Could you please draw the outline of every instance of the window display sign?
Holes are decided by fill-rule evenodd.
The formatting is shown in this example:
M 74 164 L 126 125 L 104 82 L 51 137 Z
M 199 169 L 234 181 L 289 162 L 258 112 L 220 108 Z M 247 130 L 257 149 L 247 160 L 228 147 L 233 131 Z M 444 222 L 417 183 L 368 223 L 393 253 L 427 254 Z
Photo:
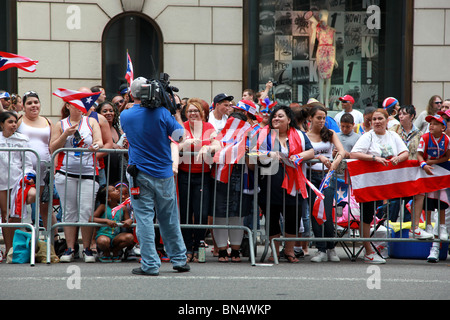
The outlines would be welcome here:
M 318 0 L 259 0 L 259 86 L 262 91 L 269 80 L 274 82 L 273 98 L 280 103 L 288 105 L 292 102 L 306 103 L 310 98 L 314 98 L 325 104 L 331 111 L 338 108 L 339 97 L 349 94 L 355 98 L 354 108 L 361 109 L 378 103 L 378 82 L 380 34 L 379 25 L 379 0 L 336 0 L 332 1 Z

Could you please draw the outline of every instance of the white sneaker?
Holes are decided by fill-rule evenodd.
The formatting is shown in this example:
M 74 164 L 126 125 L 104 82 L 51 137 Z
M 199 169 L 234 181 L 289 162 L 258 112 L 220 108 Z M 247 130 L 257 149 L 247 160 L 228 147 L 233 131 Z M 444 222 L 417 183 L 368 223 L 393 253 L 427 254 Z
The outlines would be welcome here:
M 422 229 L 418 227 L 414 230 L 409 229 L 409 238 L 415 238 L 420 240 L 433 239 L 433 234 L 429 233 Z
M 311 257 L 311 262 L 324 262 L 328 261 L 328 257 L 326 252 L 317 251 L 315 256 L 312 259 Z
M 433 234 L 433 226 L 431 224 L 427 224 L 426 227 L 425 231 L 428 233 Z
M 327 252 L 327 259 L 332 262 L 340 262 L 340 259 L 336 253 L 335 249 L 328 249 Z
M 439 227 L 439 237 L 441 241 L 447 241 L 449 236 L 446 225 L 442 224 Z
M 427 262 L 433 263 L 437 263 L 439 260 L 439 247 L 437 246 L 432 245 L 429 256 L 427 258 Z
M 94 263 L 96 260 L 95 256 L 93 254 L 92 250 L 88 249 L 84 249 L 86 250 L 83 250 L 84 262 L 87 263 Z
M 61 255 L 60 260 L 61 263 L 69 263 L 73 261 L 74 259 L 74 252 L 71 248 L 67 248 L 69 249 L 66 249 L 63 255 Z
M 386 260 L 379 256 L 377 253 L 373 252 L 372 253 L 368 255 L 366 254 L 364 257 L 364 261 L 368 263 L 378 264 L 382 264 L 386 263 Z

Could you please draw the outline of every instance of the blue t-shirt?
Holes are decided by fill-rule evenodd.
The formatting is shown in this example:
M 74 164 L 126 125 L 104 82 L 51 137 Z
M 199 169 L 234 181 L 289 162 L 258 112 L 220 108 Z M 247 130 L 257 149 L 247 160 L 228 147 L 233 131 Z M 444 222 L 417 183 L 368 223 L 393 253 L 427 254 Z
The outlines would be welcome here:
M 337 124 L 337 123 L 332 117 L 328 116 L 326 118 L 325 127 L 334 131 L 337 133 L 341 132 L 340 131 L 340 127 Z
M 121 125 L 124 132 L 129 143 L 129 165 L 136 165 L 138 169 L 146 173 L 155 178 L 164 179 L 173 176 L 172 165 L 172 160 L 169 136 L 178 142 L 183 135 L 184 129 L 169 112 L 166 108 L 162 107 L 154 109 L 145 108 L 135 104 L 132 108 L 123 111 L 120 116 Z

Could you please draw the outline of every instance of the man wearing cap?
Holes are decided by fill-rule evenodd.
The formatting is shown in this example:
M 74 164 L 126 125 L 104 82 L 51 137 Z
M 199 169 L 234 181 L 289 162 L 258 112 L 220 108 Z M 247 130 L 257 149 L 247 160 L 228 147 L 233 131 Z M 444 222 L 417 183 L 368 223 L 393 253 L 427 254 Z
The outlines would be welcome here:
M 3 90 L 0 90 L 0 112 L 2 112 L 9 109 L 10 103 L 10 94 L 7 92 Z
M 212 124 L 217 132 L 220 132 L 226 124 L 228 118 L 227 114 L 229 109 L 231 106 L 231 102 L 234 98 L 233 96 L 229 96 L 223 93 L 220 93 L 214 97 L 213 102 L 213 109 L 212 114 L 210 114 L 208 122 Z
M 445 134 L 450 137 L 450 109 L 446 109 L 445 111 L 438 111 L 437 114 L 441 116 L 447 123 L 447 130 L 446 128 Z
M 343 114 L 348 113 L 352 114 L 354 121 L 355 125 L 359 124 L 364 122 L 364 118 L 363 114 L 359 111 L 355 109 L 353 109 L 353 106 L 355 102 L 354 98 L 350 95 L 346 95 L 338 99 L 341 101 L 343 110 L 337 114 L 336 114 L 335 118 L 334 118 L 337 123 L 337 124 L 340 128 L 340 120 Z
M 140 267 L 132 270 L 132 274 L 158 276 L 161 263 L 155 245 L 155 237 L 154 220 L 156 215 L 166 251 L 175 271 L 184 272 L 191 270 L 186 261 L 186 248 L 181 231 L 178 216 L 176 193 L 172 163 L 171 142 L 169 138 L 175 141 L 182 141 L 184 133 L 184 129 L 179 111 L 174 116 L 164 107 L 148 108 L 141 106 L 141 94 L 142 86 L 147 83 L 147 79 L 139 77 L 131 83 L 131 96 L 134 100 L 134 106 L 122 112 L 120 121 L 129 143 L 129 165 L 127 171 L 130 175 L 131 202 L 133 207 L 137 225 L 136 232 L 141 251 L 141 260 Z

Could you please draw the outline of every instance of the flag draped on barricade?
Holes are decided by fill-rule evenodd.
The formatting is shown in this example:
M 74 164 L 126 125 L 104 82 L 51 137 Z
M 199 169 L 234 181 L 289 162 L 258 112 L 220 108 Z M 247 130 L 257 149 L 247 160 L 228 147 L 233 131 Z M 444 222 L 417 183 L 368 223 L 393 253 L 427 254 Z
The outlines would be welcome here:
M 29 58 L 10 53 L 4 52 L 0 52 L 0 71 L 3 71 L 10 68 L 15 67 L 27 72 L 31 72 L 32 73 L 36 71 L 36 65 L 37 65 L 39 61 L 33 60 Z
M 379 163 L 357 160 L 347 160 L 353 193 L 357 202 L 366 202 L 398 198 L 407 197 L 422 193 L 430 193 L 450 187 L 450 163 L 448 162 L 441 164 L 433 165 L 433 175 L 428 175 L 419 165 L 418 160 L 408 160 L 394 166 L 390 162 L 387 167 Z M 441 196 L 446 196 L 447 192 L 441 192 Z

